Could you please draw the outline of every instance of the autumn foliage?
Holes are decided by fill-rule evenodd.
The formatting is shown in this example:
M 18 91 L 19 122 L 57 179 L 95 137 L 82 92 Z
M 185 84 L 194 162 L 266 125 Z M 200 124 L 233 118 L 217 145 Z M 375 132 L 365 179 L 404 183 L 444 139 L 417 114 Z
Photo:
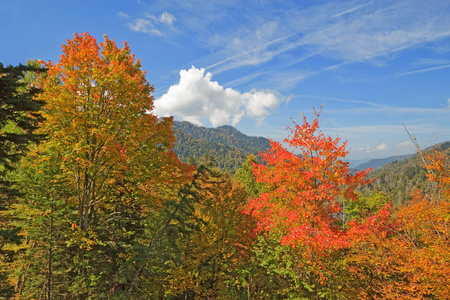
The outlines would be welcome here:
M 347 143 L 321 133 L 319 120 L 322 110 L 314 110 L 315 118 L 310 123 L 304 116 L 301 124 L 293 123 L 283 144 L 272 140 L 269 150 L 258 158 L 251 156 L 233 178 L 215 169 L 207 161 L 193 165 L 182 164 L 171 150 L 175 141 L 171 118 L 158 119 L 153 113 L 153 86 L 147 82 L 139 60 L 135 59 L 126 43 L 120 48 L 106 36 L 100 44 L 86 32 L 68 40 L 58 63 L 40 63 L 48 73 L 34 74 L 33 85 L 42 91 L 35 100 L 46 103 L 40 113 L 42 120 L 36 133 L 45 138 L 38 143 L 30 144 L 23 159 L 0 172 L 18 193 L 9 195 L 0 204 L 0 298 L 19 299 L 347 299 L 450 299 L 450 172 L 448 157 L 443 151 L 421 153 L 428 178 L 436 187 L 432 193 L 414 192 L 412 201 L 401 206 L 393 206 L 386 194 L 376 193 L 363 197 L 356 192 L 358 187 L 370 182 L 369 170 L 352 173 L 345 159 L 348 153 Z M 11 153 L 10 148 L 0 143 L 1 151 Z
M 344 159 L 348 152 L 338 138 L 325 137 L 319 130 L 320 110 L 311 124 L 303 117 L 303 124 L 289 128 L 291 135 L 283 142 L 300 152 L 295 154 L 287 149 L 280 143 L 272 141 L 270 151 L 261 155 L 265 164 L 253 164 L 255 179 L 266 187 L 261 194 L 250 199 L 245 213 L 250 215 L 257 221 L 255 229 L 261 242 L 257 248 L 257 260 L 278 282 L 280 295 L 296 295 L 301 298 L 354 299 L 418 299 L 430 297 L 447 300 L 450 296 L 448 287 L 449 261 L 449 215 L 448 186 L 449 180 L 446 156 L 439 151 L 427 157 L 429 178 L 436 183 L 441 195 L 423 195 L 418 192 L 414 193 L 414 201 L 402 207 L 393 208 L 390 203 L 369 204 L 377 209 L 371 211 L 361 210 L 361 214 L 346 215 L 349 210 L 343 210 L 345 206 L 353 207 L 366 207 L 361 201 L 384 201 L 382 197 L 375 196 L 371 199 L 359 199 L 355 191 L 356 186 L 367 183 L 367 171 L 351 174 Z M 269 267 L 274 261 L 278 261 L 278 268 Z
M 37 98 L 45 103 L 41 114 L 45 120 L 38 131 L 48 138 L 31 149 L 21 166 L 19 185 L 26 196 L 18 199 L 11 207 L 11 214 L 23 240 L 19 248 L 10 246 L 11 250 L 20 248 L 23 253 L 14 266 L 15 277 L 11 279 L 16 285 L 16 298 L 36 297 L 41 294 L 47 297 L 65 298 L 69 295 L 77 295 L 78 299 L 90 299 L 124 292 L 137 270 L 127 262 L 139 260 L 147 241 L 143 237 L 152 234 L 152 223 L 167 201 L 176 201 L 178 190 L 190 180 L 193 169 L 181 163 L 171 150 L 175 139 L 172 129 L 172 118 L 159 119 L 148 111 L 153 110 L 153 87 L 146 80 L 139 61 L 134 59 L 126 42 L 121 50 L 106 35 L 103 42 L 99 43 L 87 33 L 77 34 L 63 46 L 63 52 L 58 63 L 41 63 L 49 70 L 45 76 L 39 76 L 35 84 L 43 90 Z
M 345 148 L 347 143 L 341 143 L 339 138 L 326 137 L 319 129 L 319 118 L 321 111 L 315 112 L 317 118 L 310 124 L 303 117 L 303 124 L 299 125 L 293 122 L 293 128 L 289 128 L 291 135 L 283 142 L 290 147 L 296 148 L 300 153 L 296 154 L 287 149 L 279 142 L 271 141 L 271 150 L 261 156 L 266 164 L 254 164 L 254 173 L 257 181 L 265 183 L 268 191 L 249 201 L 247 212 L 258 220 L 257 231 L 281 230 L 281 244 L 297 246 L 309 245 L 319 249 L 337 249 L 347 246 L 349 242 L 346 236 L 347 230 L 343 229 L 342 223 L 339 219 L 339 215 L 342 211 L 343 203 L 348 200 L 357 201 L 355 190 L 357 186 L 368 182 L 365 178 L 367 171 L 350 174 L 348 163 L 344 159 L 348 152 Z

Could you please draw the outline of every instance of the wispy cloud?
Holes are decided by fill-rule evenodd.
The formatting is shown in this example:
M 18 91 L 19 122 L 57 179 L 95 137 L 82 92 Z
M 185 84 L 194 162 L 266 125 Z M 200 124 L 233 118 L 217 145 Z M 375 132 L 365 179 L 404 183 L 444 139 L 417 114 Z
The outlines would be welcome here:
M 390 132 L 393 133 L 401 133 L 405 132 L 404 127 L 400 124 L 396 124 L 390 125 L 373 125 L 357 126 L 335 127 L 323 127 L 322 130 L 327 132 L 338 133 L 345 135 L 363 134 L 382 133 Z
M 308 70 L 282 70 L 282 71 L 271 74 L 265 77 L 264 82 L 273 84 L 281 90 L 289 90 L 296 86 L 307 78 L 311 76 L 312 72 Z
M 385 106 L 375 102 L 367 101 L 363 100 L 347 99 L 335 97 L 327 97 L 314 95 L 306 94 L 300 94 L 298 95 L 293 96 L 293 98 L 307 98 L 318 99 L 324 101 L 332 101 L 346 103 L 358 104 L 363 105 L 370 108 L 376 108 L 381 109 L 387 107 Z
M 422 58 L 412 62 L 413 67 L 414 66 L 426 66 L 441 65 L 450 64 L 450 59 L 429 58 L 428 58 Z
M 411 107 L 405 107 L 383 106 L 378 107 L 366 107 L 360 108 L 338 109 L 330 109 L 327 111 L 334 113 L 357 114 L 379 113 L 394 114 L 409 114 L 413 113 L 420 114 L 446 114 L 450 115 L 450 110 L 447 108 L 433 108 Z
M 351 13 L 359 9 L 367 6 L 371 4 L 370 2 L 365 4 L 364 4 L 353 7 L 344 11 L 340 13 L 336 14 L 330 18 L 335 18 L 340 17 L 347 14 Z
M 162 34 L 159 30 L 155 28 L 154 24 L 150 21 L 151 20 L 138 18 L 138 19 L 133 20 L 133 22 L 127 24 L 129 28 L 133 31 L 137 32 L 148 33 L 155 35 L 161 36 Z
M 160 17 L 155 17 L 155 16 L 150 14 L 146 14 L 147 18 L 151 19 L 157 23 L 159 23 L 166 24 L 171 26 L 176 19 L 175 16 L 165 11 L 165 12 L 162 13 Z
M 358 107 L 354 106 L 347 108 L 339 109 L 333 108 L 328 108 L 326 113 L 341 114 L 370 114 L 374 113 L 393 114 L 398 114 L 396 115 L 405 114 L 416 113 L 422 115 L 427 114 L 434 115 L 439 114 L 443 114 L 450 115 L 450 99 L 447 100 L 447 102 L 442 101 L 442 107 L 435 108 L 415 107 L 396 106 L 380 104 L 375 102 L 369 101 L 350 99 L 346 99 L 335 97 L 327 97 L 312 95 L 294 95 L 293 98 L 297 98 L 316 99 L 321 100 L 325 102 L 335 102 L 350 103 L 359 105 Z
M 117 17 L 118 16 L 122 18 L 126 19 L 130 18 L 129 15 L 122 11 L 120 11 L 117 13 Z
M 353 136 L 351 137 L 374 135 L 387 137 L 385 136 L 388 132 L 390 137 L 394 135 L 406 137 L 407 134 L 403 125 L 401 124 L 387 124 L 385 125 L 367 125 L 355 126 L 333 127 L 323 127 L 321 128 L 324 132 L 337 134 L 340 136 Z M 436 128 L 432 123 L 431 125 L 432 119 L 427 122 L 423 122 L 414 121 L 414 123 L 408 125 L 408 130 L 416 135 L 423 134 L 428 134 L 431 132 L 446 134 L 446 135 L 450 133 L 450 128 Z
M 231 87 L 240 85 L 246 83 L 255 79 L 271 73 L 271 71 L 269 70 L 259 70 L 261 71 L 254 72 L 250 74 L 234 79 L 233 80 L 226 83 L 226 86 L 230 86 Z
M 222 60 L 211 65 L 206 67 L 206 69 L 209 69 L 217 67 L 226 63 L 232 63 L 227 67 L 223 67 L 218 72 L 237 67 L 244 65 L 257 65 L 261 63 L 266 62 L 278 54 L 284 52 L 284 50 L 280 51 L 272 50 L 268 49 L 271 45 L 275 45 L 289 38 L 291 36 L 289 35 L 283 37 L 277 38 L 259 45 L 253 48 L 239 53 L 228 57 Z M 232 47 L 246 48 L 247 44 L 239 38 L 235 38 L 232 43 Z M 273 26 L 273 22 L 272 24 L 268 26 Z M 258 37 L 259 35 L 257 32 L 256 34 Z M 263 53 L 263 55 L 257 55 Z
M 147 13 L 145 18 L 137 19 L 128 25 L 132 30 L 159 35 L 165 33 L 159 25 L 174 26 L 175 22 L 179 23 L 176 33 L 194 39 L 199 46 L 214 51 L 195 61 L 195 65 L 200 65 L 215 74 L 243 67 L 251 68 L 269 63 L 273 63 L 283 70 L 295 64 L 297 68 L 310 59 L 322 58 L 330 60 L 331 64 L 318 66 L 316 70 L 310 70 L 310 77 L 323 72 L 333 71 L 345 65 L 370 61 L 381 58 L 388 60 L 395 58 L 396 53 L 427 43 L 431 43 L 450 36 L 450 24 L 447 17 L 450 12 L 450 2 L 440 2 L 438 6 L 421 0 L 375 1 L 357 1 L 319 2 L 312 5 L 292 6 L 284 10 L 278 10 L 268 18 L 264 11 L 273 10 L 275 4 L 268 2 L 251 5 L 236 1 L 215 2 L 203 1 L 188 2 L 179 0 L 175 2 L 177 7 L 176 16 L 163 9 L 173 9 L 174 5 L 158 2 L 158 9 L 163 13 L 156 15 Z
M 146 33 L 154 35 L 162 36 L 163 34 L 161 30 L 156 26 L 159 24 L 167 25 L 171 27 L 176 19 L 173 15 L 165 11 L 161 14 L 160 18 L 150 14 L 146 14 L 146 18 L 138 18 L 134 19 L 131 23 L 127 23 L 127 25 L 132 31 Z M 129 16 L 126 17 L 129 18 Z
M 224 32 L 220 38 L 216 37 L 210 40 L 209 44 L 220 51 L 215 52 L 217 56 L 228 54 L 221 59 L 207 67 L 216 73 L 244 66 L 260 65 L 286 54 L 294 57 L 307 49 L 315 55 L 319 55 L 337 60 L 338 63 L 316 71 L 330 71 L 347 64 L 366 61 L 381 57 L 388 58 L 393 54 L 422 44 L 439 40 L 450 36 L 450 24 L 444 11 L 450 12 L 450 5 L 435 6 L 421 1 L 386 1 L 372 1 L 355 6 L 350 1 L 329 3 L 322 5 L 316 5 L 304 10 L 291 9 L 275 20 L 269 22 L 251 23 L 250 27 L 236 31 Z M 284 66 L 292 65 L 292 60 L 285 60 Z
M 433 71 L 443 69 L 449 68 L 450 66 L 450 64 L 445 64 L 447 65 L 444 65 L 433 67 L 417 70 L 402 73 L 395 75 L 398 76 L 403 76 L 416 74 L 420 73 Z
M 393 52 L 412 47 L 418 44 L 436 40 L 449 35 L 449 26 L 436 23 L 436 13 L 431 18 L 428 13 L 433 10 L 432 5 L 416 3 L 417 7 L 409 1 L 399 1 L 387 3 L 381 1 L 370 5 L 370 9 L 360 11 L 347 18 L 337 18 L 332 22 L 324 22 L 323 17 L 316 23 L 316 27 L 304 32 L 303 41 L 306 45 L 313 46 L 324 50 L 324 53 L 331 57 L 347 61 L 388 55 Z M 410 18 L 414 14 L 418 18 Z M 440 21 L 444 21 L 444 15 Z

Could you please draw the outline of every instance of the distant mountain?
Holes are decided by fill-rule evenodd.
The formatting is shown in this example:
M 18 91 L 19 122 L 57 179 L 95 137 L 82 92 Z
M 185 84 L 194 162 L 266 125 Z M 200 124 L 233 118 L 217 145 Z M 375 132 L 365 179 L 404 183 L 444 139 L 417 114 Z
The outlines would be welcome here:
M 264 152 L 270 147 L 270 143 L 268 139 L 261 137 L 251 137 L 242 133 L 232 126 L 223 126 L 216 128 L 207 128 L 184 121 L 183 122 L 175 121 L 173 127 L 176 132 L 176 136 L 177 140 L 174 146 L 174 151 L 181 161 L 187 162 L 190 158 L 199 159 L 206 154 L 212 156 L 215 160 L 219 168 L 232 174 L 245 162 L 247 156 L 252 154 L 257 156 L 259 152 Z
M 350 160 L 348 160 L 350 168 L 355 168 L 360 165 L 371 160 L 371 158 L 366 158 L 366 159 Z
M 401 161 L 414 156 L 417 154 L 408 154 L 404 155 L 401 155 L 393 156 L 385 158 L 377 159 L 372 159 L 363 163 L 359 164 L 351 169 L 360 170 L 365 170 L 369 168 L 373 168 L 371 169 L 374 170 L 378 169 L 387 164 L 398 161 Z
M 402 205 L 404 202 L 412 199 L 411 192 L 417 189 L 425 193 L 431 194 L 435 191 L 436 186 L 427 180 L 427 173 L 423 166 L 423 162 L 420 156 L 416 154 L 409 155 L 397 157 L 398 159 L 390 163 L 388 163 L 374 170 L 368 174 L 368 178 L 374 179 L 371 183 L 359 189 L 362 195 L 369 195 L 375 191 L 382 192 L 390 196 L 395 205 Z M 443 143 L 429 147 L 423 150 L 425 152 L 438 148 L 450 156 L 450 142 L 445 142 Z M 386 161 L 391 160 L 396 157 L 386 158 Z
M 175 121 L 173 127 L 176 132 L 177 141 L 174 146 L 174 151 L 181 161 L 187 162 L 192 158 L 200 161 L 205 154 L 213 157 L 219 168 L 233 175 L 251 153 L 257 157 L 259 152 L 265 152 L 270 146 L 269 140 L 262 137 L 253 137 L 245 135 L 232 126 L 223 126 L 216 128 L 207 128 L 195 125 L 185 121 L 181 122 Z M 359 164 L 351 171 L 362 170 L 369 168 L 374 169 L 368 176 L 377 180 L 359 191 L 367 195 L 374 191 L 381 191 L 389 194 L 394 202 L 398 204 L 409 199 L 411 190 L 416 187 L 428 193 L 433 187 L 426 179 L 426 172 L 421 165 L 421 161 L 417 154 L 408 154 L 378 159 L 373 159 Z M 425 152 L 438 147 L 450 154 L 450 142 L 446 142 L 424 149 Z
M 395 162 L 400 162 L 406 159 L 408 159 L 417 155 L 417 152 L 412 154 L 400 155 L 388 157 L 387 158 L 375 159 L 366 160 L 365 162 L 358 164 L 354 162 L 350 164 L 353 166 L 351 168 L 354 170 L 365 170 L 369 168 L 373 170 L 379 169 L 385 165 Z M 445 150 L 450 147 L 450 142 L 444 142 L 422 149 L 426 152 L 429 151 L 438 147 L 442 150 Z

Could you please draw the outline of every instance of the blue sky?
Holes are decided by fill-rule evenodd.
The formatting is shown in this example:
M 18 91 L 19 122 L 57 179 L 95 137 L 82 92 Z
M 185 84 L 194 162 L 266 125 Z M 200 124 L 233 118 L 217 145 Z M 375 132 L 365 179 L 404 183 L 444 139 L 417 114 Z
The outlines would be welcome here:
M 173 0 L 167 1 L 133 0 L 58 1 L 42 0 L 2 0 L 0 7 L 1 42 L 0 61 L 5 65 L 23 63 L 28 59 L 58 60 L 62 45 L 77 32 L 88 32 L 100 41 L 105 33 L 119 44 L 126 41 L 147 72 L 147 80 L 155 86 L 155 111 L 160 115 L 175 115 L 177 120 L 186 120 L 209 127 L 230 124 L 246 134 L 281 140 L 287 135 L 285 128 L 293 119 L 300 123 L 303 113 L 311 120 L 313 107 L 323 106 L 321 128 L 324 133 L 348 141 L 351 159 L 374 158 L 415 152 L 404 127 L 403 122 L 423 147 L 450 139 L 450 1 L 424 0 L 323 1 L 319 0 L 287 1 L 253 1 Z

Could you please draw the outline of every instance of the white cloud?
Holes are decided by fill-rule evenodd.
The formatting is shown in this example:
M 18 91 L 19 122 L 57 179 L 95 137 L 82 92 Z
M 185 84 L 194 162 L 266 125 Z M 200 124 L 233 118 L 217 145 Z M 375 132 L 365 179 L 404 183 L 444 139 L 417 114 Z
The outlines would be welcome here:
M 210 42 L 213 47 L 217 46 L 222 49 L 221 53 L 232 54 L 227 57 L 207 67 L 207 69 L 216 68 L 217 73 L 243 66 L 253 65 L 254 66 L 267 62 L 279 55 L 297 47 L 298 46 L 290 42 L 289 39 L 292 34 L 287 34 L 281 37 L 275 36 L 277 31 L 277 23 L 273 22 L 269 22 L 263 24 L 254 30 L 246 32 L 242 37 L 237 37 L 231 38 L 215 36 Z
M 165 24 L 171 26 L 176 19 L 174 16 L 166 11 L 162 13 L 160 17 L 157 17 L 151 14 L 146 14 L 146 17 L 152 20 L 156 23 L 160 23 Z
M 394 145 L 389 146 L 388 144 L 384 142 L 376 146 L 370 146 L 357 149 L 360 151 L 363 151 L 368 154 L 370 154 L 380 152 L 384 152 L 396 149 L 408 149 L 412 151 L 414 150 L 414 145 L 408 140 L 401 142 Z
M 176 20 L 174 16 L 171 14 L 167 12 L 163 12 L 159 19 L 161 23 L 166 23 L 164 24 L 172 25 L 175 20 Z
M 411 64 L 414 66 L 421 66 L 438 65 L 445 65 L 450 64 L 450 59 L 446 59 L 428 58 L 424 58 L 416 60 Z
M 162 34 L 159 30 L 155 28 L 153 23 L 150 20 L 138 18 L 133 21 L 133 23 L 129 23 L 127 24 L 129 28 L 133 31 L 147 33 L 158 35 L 162 35 Z
M 344 15 L 349 14 L 359 9 L 369 5 L 370 4 L 371 4 L 370 2 L 368 3 L 356 6 L 346 10 L 347 11 L 341 12 L 331 17 L 332 18 L 334 18 L 339 17 Z
M 228 124 L 236 125 L 244 116 L 257 118 L 260 122 L 273 111 L 279 107 L 280 103 L 288 101 L 288 99 L 284 97 L 276 91 L 268 90 L 260 90 L 252 89 L 251 91 L 243 93 L 229 88 L 224 88 L 217 82 L 211 80 L 213 75 L 209 72 L 205 74 L 205 69 L 198 69 L 193 66 L 188 70 L 181 70 L 179 83 L 171 86 L 166 94 L 155 101 L 155 106 L 154 113 L 160 116 L 175 115 L 183 119 L 202 126 L 202 120 L 209 120 L 213 127 Z
M 317 54 L 337 60 L 338 64 L 334 64 L 331 68 L 321 68 L 321 71 L 328 71 L 350 63 L 396 58 L 391 54 L 407 49 L 438 41 L 450 36 L 450 23 L 446 21 L 450 7 L 449 3 L 442 2 L 437 5 L 418 0 L 384 1 L 380 0 L 357 4 L 353 1 L 340 1 L 314 5 L 300 9 L 295 7 L 277 14 L 269 20 L 261 15 L 257 15 L 237 28 L 230 25 L 228 30 L 209 38 L 208 45 L 216 50 L 216 63 L 210 63 L 207 69 L 212 68 L 215 73 L 244 66 L 251 66 L 263 64 L 280 57 L 280 61 L 289 58 L 283 62 L 288 65 L 292 57 Z M 438 70 L 430 68 L 426 71 Z M 204 24 L 206 28 L 211 24 Z
M 134 19 L 132 23 L 127 23 L 128 27 L 133 31 L 147 33 L 160 36 L 164 34 L 156 27 L 156 24 L 165 24 L 171 26 L 176 19 L 173 15 L 167 12 L 163 12 L 159 18 L 149 14 L 146 14 L 147 19 L 140 18 Z M 122 12 L 117 13 L 119 16 L 128 18 L 128 15 Z
M 142 19 L 135 19 L 134 22 L 134 24 L 130 23 L 128 23 L 128 26 L 131 30 L 139 32 L 147 32 L 147 26 L 148 26 L 152 23 L 148 20 Z
M 332 57 L 344 60 L 367 59 L 386 55 L 427 42 L 438 40 L 450 34 L 448 24 L 442 25 L 446 15 L 438 13 L 440 8 L 420 1 L 406 1 L 386 2 L 379 1 L 360 6 L 358 10 L 348 15 L 330 20 L 327 14 L 346 5 L 341 5 L 334 3 L 315 7 L 313 12 L 301 12 L 297 14 L 306 18 L 309 24 L 303 24 L 303 28 L 297 27 L 298 31 L 305 34 L 300 39 L 304 44 L 322 49 L 327 54 Z M 305 16 L 304 13 L 312 13 L 312 16 Z
M 411 141 L 407 140 L 396 144 L 395 147 L 398 148 L 409 148 L 414 147 Z
M 357 150 L 364 151 L 368 154 L 370 154 L 376 152 L 381 152 L 386 151 L 392 149 L 386 143 L 382 143 L 374 147 L 370 146 L 369 146 L 365 148 L 360 148 Z
M 377 151 L 383 151 L 389 149 L 388 145 L 385 143 L 383 143 L 379 145 L 374 149 Z
M 122 11 L 119 11 L 117 14 L 119 17 L 127 19 L 129 18 L 129 15 Z
M 396 75 L 398 76 L 402 76 L 409 75 L 426 72 L 438 70 L 448 68 L 450 67 L 450 64 L 446 64 L 448 65 L 444 65 L 433 67 L 417 70 L 403 73 L 399 74 Z

